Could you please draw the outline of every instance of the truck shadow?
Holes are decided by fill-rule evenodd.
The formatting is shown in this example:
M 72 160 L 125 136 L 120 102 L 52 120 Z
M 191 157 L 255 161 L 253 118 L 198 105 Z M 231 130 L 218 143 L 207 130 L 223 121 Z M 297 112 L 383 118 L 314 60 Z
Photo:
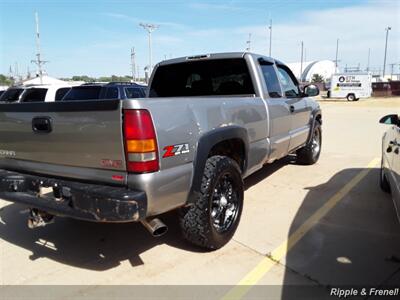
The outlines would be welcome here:
M 159 217 L 169 226 L 167 234 L 158 238 L 153 238 L 140 223 L 112 224 L 94 223 L 59 217 L 55 217 L 55 222 L 44 227 L 32 230 L 27 227 L 28 212 L 27 207 L 13 203 L 0 209 L 0 238 L 8 242 L 33 252 L 29 258 L 33 261 L 40 258 L 47 258 L 58 262 L 76 267 L 93 270 L 102 271 L 117 267 L 123 261 L 128 260 L 133 267 L 144 264 L 139 255 L 158 245 L 165 244 L 188 251 L 197 252 L 205 251 L 190 244 L 184 240 L 181 234 L 178 222 L 178 211 L 173 211 Z M 288 157 L 265 167 L 245 180 L 246 189 L 258 183 L 291 161 Z
M 329 295 L 330 287 L 349 286 L 377 287 L 391 285 L 396 286 L 400 285 L 400 225 L 397 219 L 393 202 L 390 196 L 380 190 L 378 181 L 379 177 L 379 169 L 372 169 L 364 179 L 360 182 L 342 199 L 299 240 L 281 261 L 285 268 L 281 297 L 282 300 L 301 299 L 332 299 Z M 309 188 L 308 192 L 291 223 L 288 238 L 295 234 L 299 227 L 346 184 L 354 177 L 366 169 L 346 169 L 336 174 L 323 184 Z

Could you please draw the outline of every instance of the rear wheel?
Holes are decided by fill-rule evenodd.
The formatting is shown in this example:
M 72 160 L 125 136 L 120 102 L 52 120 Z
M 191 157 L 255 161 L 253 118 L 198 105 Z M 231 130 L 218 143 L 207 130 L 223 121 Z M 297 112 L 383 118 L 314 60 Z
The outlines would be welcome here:
M 322 143 L 322 132 L 321 125 L 319 121 L 316 121 L 311 138 L 307 145 L 302 148 L 301 148 L 296 152 L 297 156 L 297 163 L 305 165 L 310 165 L 315 164 L 318 160 L 320 156 Z
M 239 223 L 243 205 L 244 191 L 243 182 L 240 169 L 237 163 L 229 157 L 221 156 L 214 156 L 207 159 L 201 185 L 201 190 L 192 206 L 181 210 L 180 224 L 185 239 L 196 245 L 209 249 L 218 249 L 225 245 L 232 237 L 236 230 Z
M 356 98 L 354 94 L 348 94 L 346 98 L 347 98 L 348 101 L 354 101 Z
M 384 172 L 383 163 L 382 161 L 382 165 L 380 171 L 380 186 L 383 191 L 387 193 L 390 193 L 390 185 Z

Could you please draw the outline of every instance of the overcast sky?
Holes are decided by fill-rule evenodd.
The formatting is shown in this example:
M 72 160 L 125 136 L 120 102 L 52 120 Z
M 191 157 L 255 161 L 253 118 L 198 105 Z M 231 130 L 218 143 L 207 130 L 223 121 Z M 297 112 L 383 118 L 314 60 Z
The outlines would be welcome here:
M 36 66 L 29 61 L 35 58 L 34 19 L 35 10 L 39 12 L 42 50 L 43 59 L 50 61 L 45 68 L 49 75 L 60 77 L 76 75 L 102 76 L 130 74 L 130 48 L 134 46 L 137 54 L 137 62 L 143 75 L 143 69 L 148 63 L 147 33 L 137 24 L 141 22 L 151 22 L 161 25 L 153 34 L 153 62 L 173 57 L 214 52 L 243 51 L 246 47 L 246 40 L 251 32 L 251 52 L 268 54 L 269 42 L 268 22 L 271 17 L 273 23 L 272 56 L 286 62 L 300 61 L 300 42 L 304 41 L 307 60 L 335 59 L 336 38 L 339 38 L 339 66 L 357 66 L 366 67 L 369 47 L 371 51 L 370 68 L 382 70 L 385 39 L 385 27 L 390 26 L 387 64 L 400 62 L 400 1 L 339 1 L 176 1 L 91 1 L 87 0 L 53 1 L 46 0 L 36 1 L 0 0 L 0 73 L 7 74 L 10 67 L 18 63 L 19 72 L 25 74 L 28 67 L 34 72 Z M 394 72 L 400 72 L 398 65 Z

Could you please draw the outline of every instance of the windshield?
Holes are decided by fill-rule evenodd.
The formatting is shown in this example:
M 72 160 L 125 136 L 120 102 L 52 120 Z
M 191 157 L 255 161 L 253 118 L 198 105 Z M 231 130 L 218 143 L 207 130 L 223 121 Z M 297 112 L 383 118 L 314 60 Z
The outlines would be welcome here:
M 0 97 L 0 101 L 9 102 L 14 102 L 19 100 L 19 97 L 24 90 L 25 89 L 19 88 L 12 88 L 14 89 L 9 89 L 4 92 Z
M 66 94 L 62 100 L 62 101 L 69 100 L 92 100 L 99 99 L 100 93 L 100 92 L 102 88 L 101 86 L 81 86 L 77 87 L 74 87 Z
M 246 62 L 242 57 L 238 59 L 220 59 L 197 61 L 173 64 L 158 67 L 155 74 L 150 90 L 150 97 L 168 97 L 191 96 L 205 96 L 228 95 L 245 95 L 254 94 L 254 89 Z

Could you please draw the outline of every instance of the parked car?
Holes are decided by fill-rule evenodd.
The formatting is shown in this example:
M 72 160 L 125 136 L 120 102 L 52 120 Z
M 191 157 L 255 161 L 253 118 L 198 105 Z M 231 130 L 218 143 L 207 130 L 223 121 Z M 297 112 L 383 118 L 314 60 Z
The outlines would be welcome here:
M 123 82 L 111 82 L 106 84 L 86 84 L 79 86 L 74 87 L 63 97 L 62 101 L 81 100 L 88 100 L 111 99 L 121 99 L 138 98 L 142 98 L 146 96 L 146 86 L 140 85 L 135 83 Z
M 72 87 L 68 85 L 59 85 L 61 84 L 53 85 L 47 85 L 45 84 L 43 85 L 23 86 L 11 87 L 2 95 L 0 97 L 0 102 L 21 102 L 19 103 L 28 102 L 49 102 L 61 100 L 64 96 Z
M 382 142 L 382 162 L 380 174 L 380 185 L 383 191 L 391 193 L 399 220 L 400 220 L 400 119 L 398 115 L 395 114 L 391 115 L 387 115 L 380 120 L 380 123 L 384 124 L 391 125 L 389 129 L 384 134 Z
M 0 105 L 0 178 L 0 198 L 25 204 L 32 207 L 28 225 L 35 227 L 45 225 L 55 214 L 99 222 L 120 222 L 141 221 L 154 236 L 161 236 L 168 228 L 157 216 L 168 211 L 180 209 L 179 221 L 184 237 L 193 244 L 209 249 L 220 248 L 231 239 L 239 223 L 243 206 L 244 190 L 243 179 L 260 169 L 266 164 L 291 154 L 296 154 L 298 164 L 310 165 L 317 162 L 321 153 L 322 131 L 322 116 L 319 104 L 310 97 L 318 94 L 318 87 L 310 85 L 301 90 L 295 76 L 285 64 L 272 58 L 246 52 L 184 57 L 161 62 L 155 67 L 149 87 L 150 98 L 140 99 L 89 101 L 64 101 L 20 107 L 10 104 Z M 46 187 L 54 191 L 51 197 L 44 195 Z M 105 86 L 122 87 L 118 84 Z

